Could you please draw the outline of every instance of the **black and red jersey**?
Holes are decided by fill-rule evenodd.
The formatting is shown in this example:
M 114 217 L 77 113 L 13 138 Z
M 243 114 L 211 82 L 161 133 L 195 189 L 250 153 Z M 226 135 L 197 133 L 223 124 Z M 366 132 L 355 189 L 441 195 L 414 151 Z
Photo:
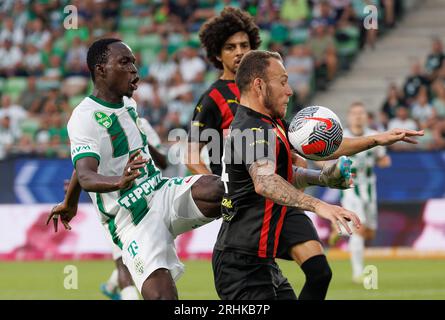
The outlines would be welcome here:
M 233 80 L 223 80 L 219 79 L 211 85 L 207 91 L 200 98 L 194 111 L 191 123 L 191 129 L 196 129 L 193 135 L 189 133 L 189 141 L 204 143 L 206 144 L 212 142 L 212 138 L 209 139 L 207 134 L 201 134 L 207 129 L 215 129 L 218 133 L 218 147 L 216 151 L 213 147 L 209 149 L 210 163 L 210 168 L 213 173 L 219 175 L 221 174 L 221 161 L 223 146 L 224 133 L 229 127 L 235 115 L 240 98 L 240 94 L 238 88 Z
M 281 119 L 273 119 L 244 106 L 239 105 L 224 147 L 223 168 L 221 179 L 224 183 L 225 191 L 222 203 L 222 213 L 223 221 L 215 247 L 216 250 L 230 250 L 263 258 L 274 258 L 277 252 L 278 242 L 287 210 L 286 206 L 279 205 L 255 192 L 253 181 L 249 173 L 249 167 L 255 161 L 265 158 L 273 160 L 276 164 L 274 172 L 286 180 L 291 182 L 293 172 L 291 150 L 287 135 L 287 125 Z

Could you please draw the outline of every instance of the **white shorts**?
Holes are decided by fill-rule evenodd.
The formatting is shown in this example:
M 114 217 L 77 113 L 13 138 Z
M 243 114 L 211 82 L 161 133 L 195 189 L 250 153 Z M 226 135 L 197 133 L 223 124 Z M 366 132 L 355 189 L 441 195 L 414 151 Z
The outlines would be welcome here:
M 360 220 L 362 225 L 372 230 L 377 230 L 378 225 L 377 204 L 377 200 L 364 200 L 354 194 L 350 194 L 352 190 L 346 190 L 342 199 L 341 200 L 341 204 L 344 208 L 353 212 L 358 216 Z
M 174 281 L 177 281 L 184 271 L 184 267 L 177 255 L 174 240 L 178 235 L 213 221 L 214 219 L 206 218 L 200 211 L 192 198 L 191 187 L 202 175 L 196 175 L 182 178 L 170 178 L 154 195 L 148 205 L 150 209 L 143 219 L 138 224 L 127 227 L 120 239 L 123 245 L 122 254 L 123 262 L 128 268 L 137 288 L 141 291 L 143 284 L 152 272 L 162 267 L 169 270 Z

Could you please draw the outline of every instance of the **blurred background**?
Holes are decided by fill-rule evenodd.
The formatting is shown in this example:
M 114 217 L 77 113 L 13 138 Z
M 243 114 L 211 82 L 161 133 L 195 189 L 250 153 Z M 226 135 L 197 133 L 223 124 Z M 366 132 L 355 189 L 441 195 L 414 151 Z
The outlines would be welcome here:
M 445 37 L 445 2 L 440 0 L 199 0 L 106 1 L 100 0 L 71 1 L 55 0 L 0 0 L 0 261 L 0 298 L 100 298 L 100 293 L 94 289 L 112 268 L 111 249 L 87 196 L 83 194 L 78 216 L 73 222 L 73 231 L 54 231 L 43 223 L 52 206 L 63 199 L 63 180 L 71 177 L 72 167 L 66 124 L 74 107 L 93 90 L 86 62 L 87 47 L 100 37 L 119 37 L 131 47 L 136 57 L 141 79 L 134 97 L 138 103 L 138 113 L 152 124 L 167 150 L 171 145 L 167 139 L 169 131 L 176 128 L 187 128 L 198 98 L 220 74 L 207 62 L 199 41 L 198 32 L 202 23 L 229 5 L 242 8 L 254 17 L 261 30 L 262 48 L 281 52 L 294 93 L 287 115 L 289 119 L 305 105 L 321 105 L 331 108 L 339 115 L 345 128 L 348 106 L 355 101 L 364 101 L 368 112 L 370 128 L 381 131 L 397 127 L 426 130 L 416 146 L 397 144 L 389 150 L 393 165 L 386 169 L 376 169 L 379 211 L 379 230 L 365 253 L 368 258 L 396 261 L 388 270 L 401 270 L 405 260 L 414 271 L 405 278 L 388 277 L 389 283 L 399 281 L 398 294 L 375 295 L 340 282 L 342 277 L 335 279 L 329 298 L 409 298 L 406 287 L 412 274 L 429 272 L 432 286 L 413 298 L 445 298 L 445 281 L 440 272 L 445 266 L 445 71 L 443 44 Z M 181 257 L 187 260 L 209 259 L 219 224 L 216 222 L 177 238 L 177 247 Z M 190 278 L 185 277 L 185 298 L 195 299 L 215 298 L 209 263 L 190 266 Z M 63 266 L 67 261 L 76 261 L 86 269 L 85 291 L 63 292 Z M 327 252 L 340 273 L 348 274 L 346 243 L 344 239 Z M 378 29 L 365 29 L 364 24 L 369 13 L 364 10 L 367 5 L 377 6 Z M 340 194 L 332 190 L 313 189 L 307 191 L 329 202 L 338 203 Z M 63 24 L 72 11 L 64 10 L 69 4 L 77 8 L 77 28 L 67 29 Z M 329 228 L 326 222 L 314 218 L 321 238 L 327 243 Z M 185 175 L 187 170 L 182 165 L 170 165 L 165 172 L 166 176 Z M 15 275 L 22 280 L 26 270 L 36 270 L 31 283 L 18 284 Z M 204 289 L 189 285 L 202 281 Z M 291 280 L 300 283 L 302 275 L 298 274 Z M 195 271 L 204 270 L 207 279 Z

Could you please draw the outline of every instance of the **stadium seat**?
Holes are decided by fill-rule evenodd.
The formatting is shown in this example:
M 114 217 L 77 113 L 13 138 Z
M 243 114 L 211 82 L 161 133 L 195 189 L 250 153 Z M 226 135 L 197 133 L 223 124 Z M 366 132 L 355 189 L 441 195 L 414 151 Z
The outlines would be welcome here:
M 153 34 L 155 33 L 151 34 L 148 34 L 141 37 L 138 37 L 139 44 L 139 48 L 142 49 L 147 49 L 147 48 L 159 50 L 161 46 L 161 42 L 160 37 L 158 34 Z
M 357 54 L 359 50 L 359 42 L 360 32 L 357 27 L 352 26 L 350 27 L 345 27 L 338 30 L 335 35 L 335 43 L 339 59 L 341 69 L 345 70 L 349 69 L 351 63 Z
M 83 95 L 78 95 L 70 97 L 69 100 L 69 104 L 72 110 L 73 109 L 85 98 L 85 95 L 81 94 Z
M 268 48 L 270 41 L 271 35 L 270 37 L 270 32 L 267 30 L 260 30 L 260 37 L 262 41 L 261 46 L 260 44 L 260 49 L 262 50 L 266 50 Z
M 0 93 L 2 93 L 4 89 L 5 83 L 5 79 L 1 77 L 0 78 Z
M 271 28 L 271 38 L 273 42 L 278 43 L 283 43 L 288 40 L 289 32 L 288 28 L 283 24 L 281 23 L 274 23 Z
M 6 80 L 6 82 L 4 88 L 4 93 L 10 95 L 14 101 L 15 101 L 26 88 L 27 86 L 27 78 L 25 77 L 11 77 Z
M 145 65 L 149 65 L 153 63 L 157 58 L 158 53 L 160 48 L 156 48 L 148 47 L 140 50 L 142 63 Z
M 31 136 L 29 137 L 34 137 L 40 127 L 40 124 L 38 120 L 36 119 L 30 118 L 26 118 L 20 123 L 20 127 L 22 134 L 27 135 Z
M 213 83 L 218 77 L 219 72 L 215 70 L 212 70 L 205 73 L 205 75 L 204 80 L 207 85 L 209 85 Z
M 309 29 L 305 28 L 294 28 L 289 34 L 289 38 L 290 42 L 294 45 L 298 44 L 302 44 L 306 42 L 309 38 Z
M 129 33 L 133 32 L 136 33 L 140 26 L 142 22 L 141 23 L 141 18 L 136 16 L 131 16 L 125 17 L 125 16 L 121 18 L 119 25 L 119 31 L 123 33 Z
M 140 45 L 139 40 L 140 42 L 140 37 L 135 33 L 123 33 L 122 36 L 123 41 L 134 51 L 138 51 L 140 49 Z

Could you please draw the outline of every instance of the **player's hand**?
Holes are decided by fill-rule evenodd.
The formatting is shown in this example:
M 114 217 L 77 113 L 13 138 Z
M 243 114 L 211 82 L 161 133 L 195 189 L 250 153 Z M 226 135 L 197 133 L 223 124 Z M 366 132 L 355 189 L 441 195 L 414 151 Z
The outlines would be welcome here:
M 128 161 L 124 169 L 124 171 L 118 184 L 119 189 L 124 190 L 130 188 L 133 184 L 135 179 L 139 177 L 141 173 L 139 170 L 144 167 L 149 160 L 144 158 L 140 155 L 141 150 L 138 150 L 130 156 Z
M 70 221 L 74 218 L 77 213 L 77 205 L 73 207 L 68 206 L 63 202 L 62 202 L 53 207 L 50 213 L 46 222 L 47 226 L 52 219 L 53 223 L 53 224 L 55 232 L 59 231 L 58 230 L 58 224 L 59 218 L 66 230 L 71 230 L 71 226 L 69 224 Z
M 356 229 L 360 228 L 360 220 L 356 214 L 350 211 L 339 206 L 333 205 L 321 201 L 317 205 L 315 209 L 315 213 L 321 217 L 326 219 L 330 221 L 335 229 L 339 233 L 337 234 L 342 234 L 341 225 L 351 236 L 352 232 L 348 222 L 352 221 L 353 224 Z
M 352 187 L 353 182 L 351 172 L 351 167 L 352 163 L 351 159 L 346 156 L 342 156 L 335 162 L 329 163 L 325 163 L 319 177 L 321 183 L 326 186 L 331 188 L 340 189 L 347 189 Z
M 376 138 L 377 145 L 385 146 L 393 144 L 399 141 L 402 141 L 413 144 L 419 143 L 411 137 L 420 136 L 424 136 L 424 130 L 416 131 L 415 130 L 399 129 L 396 128 L 391 130 L 375 135 L 375 140 Z

